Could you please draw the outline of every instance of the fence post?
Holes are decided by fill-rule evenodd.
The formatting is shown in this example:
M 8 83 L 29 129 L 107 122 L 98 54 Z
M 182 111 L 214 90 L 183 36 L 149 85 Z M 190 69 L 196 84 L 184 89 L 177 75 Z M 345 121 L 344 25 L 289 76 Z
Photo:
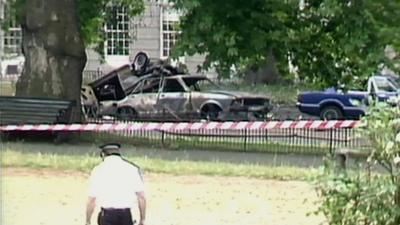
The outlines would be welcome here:
M 247 129 L 244 129 L 244 151 L 247 151 Z
M 162 148 L 165 148 L 165 140 L 164 140 L 165 138 L 165 134 L 164 130 L 161 130 L 161 142 Z
M 333 128 L 330 128 L 329 131 L 329 136 L 330 134 L 329 141 L 329 151 L 331 156 L 334 156 L 333 141 Z

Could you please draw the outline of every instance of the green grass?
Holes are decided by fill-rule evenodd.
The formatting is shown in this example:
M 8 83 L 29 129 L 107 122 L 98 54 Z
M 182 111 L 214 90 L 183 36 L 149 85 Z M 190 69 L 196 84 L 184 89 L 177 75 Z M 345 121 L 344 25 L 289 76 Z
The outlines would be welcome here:
M 329 147 L 316 147 L 296 145 L 287 145 L 279 143 L 270 142 L 258 143 L 251 143 L 237 142 L 237 143 L 225 141 L 218 141 L 214 142 L 210 141 L 199 141 L 193 140 L 175 139 L 167 142 L 163 145 L 167 148 L 172 149 L 192 148 L 197 149 L 224 151 L 254 152 L 277 153 L 285 154 L 286 153 L 310 154 L 317 155 L 326 155 L 329 151 Z
M 160 137 L 140 137 L 130 136 L 130 137 L 107 133 L 104 134 L 90 133 L 80 135 L 80 140 L 83 142 L 93 143 L 91 142 L 99 143 L 110 142 L 114 140 L 117 140 L 122 143 L 151 148 L 159 148 L 175 150 L 186 149 L 206 150 L 217 151 L 253 152 L 276 153 L 286 154 L 289 153 L 303 154 L 320 155 L 326 155 L 329 151 L 329 146 L 304 146 L 297 144 L 297 145 L 272 142 L 252 143 L 245 143 L 244 141 L 238 142 L 230 142 L 226 140 L 207 138 L 209 139 L 201 139 L 196 137 L 186 138 L 186 139 L 178 137 L 166 137 L 163 142 Z
M 14 96 L 15 94 L 15 82 L 1 81 L 0 79 L 0 96 Z
M 196 175 L 219 176 L 238 176 L 261 179 L 294 180 L 308 180 L 315 176 L 317 171 L 312 169 L 289 167 L 275 167 L 253 164 L 245 164 L 214 162 L 204 162 L 181 160 L 166 160 L 158 158 L 139 157 L 127 156 L 127 158 L 140 166 L 145 172 L 162 173 L 177 175 Z M 20 167 L 37 169 L 67 170 L 88 172 L 101 161 L 98 156 L 91 154 L 77 155 L 71 154 L 37 153 L 17 151 L 7 148 L 2 152 L 1 163 L 1 167 Z

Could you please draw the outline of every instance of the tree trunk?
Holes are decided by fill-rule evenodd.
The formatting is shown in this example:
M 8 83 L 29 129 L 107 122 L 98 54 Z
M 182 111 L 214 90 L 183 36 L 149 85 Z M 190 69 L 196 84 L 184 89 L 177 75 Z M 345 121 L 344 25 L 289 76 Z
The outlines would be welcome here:
M 280 74 L 277 68 L 277 64 L 275 55 L 274 54 L 272 49 L 271 48 L 268 52 L 267 58 L 267 62 L 265 66 L 260 69 L 259 74 L 259 78 L 261 83 L 272 84 L 276 84 L 280 82 L 281 82 L 282 79 Z
M 25 57 L 25 65 L 21 76 L 17 82 L 16 87 L 16 95 L 28 97 L 47 97 L 66 100 L 72 100 L 76 102 L 76 106 L 69 121 L 74 122 L 80 121 L 80 92 L 82 81 L 82 74 L 86 61 L 85 48 L 79 26 L 76 0 L 30 0 L 26 1 L 21 24 L 23 34 L 22 45 L 22 50 Z
M 278 70 L 275 56 L 273 52 L 271 48 L 268 52 L 267 59 L 264 65 L 258 66 L 254 65 L 249 68 L 246 72 L 245 76 L 245 80 L 249 83 L 253 85 L 258 84 L 277 84 L 281 82 L 282 78 Z

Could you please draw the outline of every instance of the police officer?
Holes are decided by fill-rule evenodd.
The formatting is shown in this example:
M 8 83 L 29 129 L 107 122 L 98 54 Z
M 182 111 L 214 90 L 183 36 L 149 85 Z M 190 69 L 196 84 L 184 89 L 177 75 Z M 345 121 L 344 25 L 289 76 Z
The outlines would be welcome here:
M 121 145 L 117 143 L 110 143 L 101 146 L 101 156 L 104 161 L 94 168 L 91 173 L 90 178 L 89 194 L 86 209 L 86 225 L 90 225 L 93 212 L 96 206 L 100 207 L 100 211 L 98 217 L 98 225 L 133 225 L 131 213 L 134 198 L 136 195 L 140 216 L 139 225 L 145 225 L 146 207 L 146 200 L 144 190 L 144 183 L 138 166 L 125 160 L 121 156 L 120 149 Z

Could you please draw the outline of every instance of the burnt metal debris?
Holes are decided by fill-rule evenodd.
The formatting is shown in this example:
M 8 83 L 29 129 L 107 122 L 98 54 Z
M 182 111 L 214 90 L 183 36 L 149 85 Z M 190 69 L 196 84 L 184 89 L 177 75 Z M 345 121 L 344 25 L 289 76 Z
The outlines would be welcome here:
M 136 55 L 132 64 L 125 65 L 82 87 L 82 105 L 86 116 L 94 118 L 101 118 L 105 116 L 110 116 L 119 120 L 150 121 L 187 121 L 210 120 L 220 121 L 237 120 L 264 120 L 272 108 L 270 99 L 265 96 L 241 92 L 234 92 L 224 91 L 204 75 L 191 75 L 187 73 L 180 67 L 174 67 L 164 61 L 151 62 L 145 53 L 141 52 Z

